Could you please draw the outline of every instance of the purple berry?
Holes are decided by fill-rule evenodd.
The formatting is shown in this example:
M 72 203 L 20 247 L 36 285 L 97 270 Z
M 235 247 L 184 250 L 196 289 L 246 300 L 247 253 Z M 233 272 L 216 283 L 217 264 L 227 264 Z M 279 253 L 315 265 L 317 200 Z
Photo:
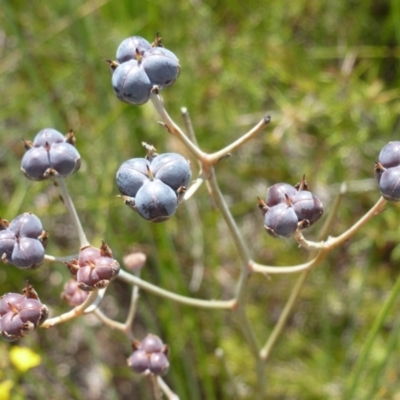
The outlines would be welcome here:
M 167 357 L 164 353 L 158 352 L 160 353 L 152 353 L 150 356 L 149 370 L 154 374 L 157 375 L 162 375 L 166 374 L 169 368 L 169 362 Z
M 400 141 L 392 141 L 385 145 L 382 149 L 379 155 L 379 161 L 381 165 L 385 168 L 389 168 L 399 166 L 400 164 Z
M 281 203 L 286 203 L 286 199 L 285 195 L 290 198 L 297 194 L 297 190 L 291 185 L 286 183 L 277 183 L 269 188 L 267 193 L 266 200 L 266 206 L 271 207 Z
M 10 263 L 20 268 L 33 268 L 38 266 L 44 262 L 45 251 L 43 245 L 39 240 L 25 237 L 18 239 L 16 240 L 11 257 Z
M 395 166 L 397 167 L 389 168 L 385 169 L 380 176 L 379 185 L 382 196 L 387 200 L 396 202 L 400 201 L 400 166 Z
M 149 356 L 148 355 L 145 351 L 141 350 L 137 350 L 132 353 L 132 355 L 128 358 L 127 363 L 128 361 L 128 366 L 135 372 L 141 374 L 141 373 L 145 373 L 149 368 L 150 364 Z
M 162 352 L 164 350 L 165 346 L 164 344 L 158 336 L 152 334 L 148 334 L 139 345 L 139 349 L 142 350 L 146 351 L 148 353 Z
M 298 226 L 298 218 L 293 208 L 287 204 L 283 203 L 280 203 L 268 209 L 265 215 L 264 222 L 265 228 L 270 235 L 274 237 L 288 237 L 292 235 L 297 230 Z
M 9 226 L 9 230 L 13 232 L 16 236 L 33 238 L 37 239 L 43 233 L 43 229 L 41 221 L 38 217 L 31 213 L 23 213 L 12 220 Z
M 298 218 L 299 222 L 307 221 L 304 225 L 306 228 L 314 223 L 321 217 L 323 213 L 323 209 L 322 204 L 318 198 L 310 192 L 305 190 L 303 190 L 298 192 L 290 198 L 293 208 Z
M 64 135 L 58 131 L 52 128 L 48 128 L 41 130 L 36 136 L 33 143 L 35 147 L 45 147 L 46 143 L 50 145 L 57 143 L 61 143 L 65 141 Z

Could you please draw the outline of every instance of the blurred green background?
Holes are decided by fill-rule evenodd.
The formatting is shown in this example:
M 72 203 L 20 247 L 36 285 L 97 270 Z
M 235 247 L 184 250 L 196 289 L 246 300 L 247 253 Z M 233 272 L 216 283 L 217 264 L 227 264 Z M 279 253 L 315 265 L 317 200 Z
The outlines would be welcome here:
M 325 1 L 309 0 L 283 1 L 131 1 L 127 0 L 57 1 L 0 1 L 0 216 L 9 220 L 28 210 L 39 216 L 50 236 L 47 253 L 66 256 L 78 252 L 78 240 L 55 187 L 49 182 L 30 182 L 20 173 L 20 161 L 24 151 L 21 138 L 31 140 L 39 130 L 50 126 L 64 133 L 73 127 L 83 162 L 79 172 L 66 180 L 89 240 L 96 247 L 105 239 L 119 260 L 133 249 L 143 250 L 149 258 L 142 275 L 144 279 L 178 293 L 204 298 L 230 299 L 239 273 L 238 256 L 224 222 L 203 188 L 165 224 L 149 224 L 116 198 L 115 172 L 124 160 L 145 155 L 140 142 L 151 142 L 159 152 L 176 151 L 190 158 L 183 146 L 164 131 L 151 104 L 135 107 L 120 103 L 113 94 L 106 59 L 114 58 L 120 41 L 137 34 L 151 41 L 159 30 L 166 46 L 179 57 L 182 69 L 176 85 L 162 92 L 166 107 L 176 122 L 181 123 L 180 107 L 188 106 L 201 148 L 210 152 L 224 147 L 259 121 L 266 114 L 271 114 L 272 124 L 258 137 L 216 167 L 220 186 L 256 261 L 271 265 L 292 265 L 306 261 L 308 256 L 293 240 L 274 240 L 265 233 L 255 198 L 265 196 L 268 185 L 281 181 L 296 184 L 305 173 L 312 189 L 322 200 L 327 214 L 342 182 L 349 185 L 330 234 L 340 234 L 367 211 L 380 196 L 372 172 L 381 147 L 390 140 L 399 140 L 400 86 L 400 3 L 396 0 Z M 272 353 L 266 371 L 268 399 L 340 399 L 366 336 L 400 272 L 399 205 L 392 204 L 310 275 L 283 334 Z M 0 399 L 7 399 L 4 382 L 12 387 L 10 399 L 151 399 L 148 383 L 125 367 L 131 346 L 124 336 L 102 325 L 91 315 L 47 331 L 38 330 L 17 345 L 28 346 L 41 356 L 42 364 L 23 374 L 7 357 L 14 344 L 0 343 Z M 228 312 L 199 310 L 175 304 L 142 291 L 133 331 L 140 340 L 149 332 L 157 334 L 171 347 L 171 368 L 165 380 L 182 399 L 255 399 L 254 362 L 235 320 Z M 385 320 L 365 364 L 354 399 L 400 399 L 399 330 L 398 300 Z M 296 276 L 265 277 L 257 274 L 249 280 L 247 313 L 262 344 L 268 337 L 296 280 Z M 28 278 L 55 316 L 69 308 L 59 300 L 68 272 L 62 264 L 45 264 L 37 271 L 20 271 L 9 265 L 0 265 L 0 292 L 20 291 Z M 103 308 L 107 315 L 123 321 L 129 302 L 130 289 L 118 281 L 109 288 Z M 198 292 L 191 293 L 190 286 L 195 265 L 205 266 Z M 307 238 L 315 238 L 322 221 L 306 233 Z M 224 357 L 218 357 L 215 349 L 222 349 Z M 198 171 L 193 159 L 194 177 Z

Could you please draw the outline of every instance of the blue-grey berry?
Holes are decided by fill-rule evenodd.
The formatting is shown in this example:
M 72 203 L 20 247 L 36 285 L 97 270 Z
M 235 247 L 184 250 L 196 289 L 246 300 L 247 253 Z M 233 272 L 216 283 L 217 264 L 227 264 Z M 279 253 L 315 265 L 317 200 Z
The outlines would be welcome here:
M 188 187 L 191 179 L 191 171 L 189 161 L 177 153 L 164 153 L 157 156 L 151 161 L 150 168 L 154 177 L 161 180 L 164 183 L 169 186 L 176 192 L 181 187 Z
M 143 184 L 143 186 L 138 191 L 135 198 L 135 206 L 138 213 L 144 218 L 152 222 L 161 222 L 166 220 L 169 218 L 175 213 L 178 206 L 178 199 L 175 191 L 158 179 L 154 179 Z
M 150 80 L 145 71 L 138 63 L 136 60 L 131 60 L 117 66 L 112 76 L 112 86 L 117 97 L 122 101 L 132 104 L 140 105 L 146 103 L 149 99 L 153 85 Z
M 154 47 L 144 53 L 141 64 L 153 84 L 162 87 L 166 87 L 170 86 L 175 82 L 179 75 L 180 69 L 179 61 L 175 54 L 169 50 L 163 47 Z
M 389 168 L 385 169 L 380 176 L 379 185 L 382 196 L 387 200 L 396 202 L 400 201 L 400 166 L 395 166 L 397 167 Z
M 148 173 L 148 169 L 150 165 L 149 161 L 144 158 L 134 158 L 124 162 L 117 171 L 116 176 L 117 185 L 121 193 L 126 196 L 135 197 L 137 192 L 143 184 L 149 180 Z
M 139 36 L 132 36 L 122 41 L 119 46 L 116 53 L 116 57 L 119 63 L 124 63 L 131 60 L 137 60 L 137 52 L 143 57 L 144 52 L 151 49 L 151 44 L 145 39 Z

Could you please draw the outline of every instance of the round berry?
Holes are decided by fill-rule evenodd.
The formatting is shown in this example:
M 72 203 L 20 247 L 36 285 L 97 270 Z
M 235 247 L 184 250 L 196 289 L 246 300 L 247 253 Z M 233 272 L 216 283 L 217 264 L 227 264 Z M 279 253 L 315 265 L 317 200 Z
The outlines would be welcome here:
M 395 166 L 397 167 L 389 168 L 385 169 L 380 176 L 379 185 L 381 193 L 384 198 L 389 201 L 396 201 L 394 202 L 400 201 L 400 166 Z
M 143 350 L 137 350 L 132 353 L 132 355 L 128 358 L 127 362 L 129 367 L 135 372 L 140 374 L 146 372 L 149 368 L 150 362 L 148 354 Z
M 269 208 L 266 213 L 264 218 L 264 222 L 265 228 L 270 235 L 274 237 L 288 237 L 292 235 L 297 230 L 298 226 L 298 218 L 293 208 L 285 203 L 281 203 Z
M 152 334 L 148 334 L 139 345 L 139 349 L 142 350 L 146 351 L 148 353 L 162 352 L 164 350 L 165 346 L 164 344 L 158 336 Z
M 12 220 L 9 226 L 9 230 L 13 232 L 16 236 L 21 237 L 26 237 L 33 238 L 37 239 L 43 233 L 43 229 L 42 224 L 39 218 L 33 214 L 29 213 L 23 213 Z
M 137 52 L 143 57 L 144 52 L 151 49 L 151 44 L 145 39 L 139 36 L 132 36 L 122 41 L 119 46 L 116 53 L 116 57 L 119 63 L 121 64 L 131 60 L 137 60 Z
M 167 357 L 164 353 L 160 352 L 156 353 L 152 353 L 149 358 L 149 369 L 153 374 L 158 375 L 162 375 L 166 374 L 169 368 L 169 362 Z
M 269 188 L 267 192 L 266 200 L 266 204 L 268 207 L 272 207 L 278 204 L 282 203 L 286 203 L 286 195 L 290 198 L 296 194 L 297 190 L 292 185 L 285 183 L 277 183 Z
M 293 208 L 300 222 L 306 220 L 307 222 L 305 225 L 306 227 L 311 225 L 315 222 L 322 216 L 323 212 L 323 208 L 322 204 L 318 198 L 310 192 L 305 190 L 303 190 L 298 192 L 290 198 Z
M 38 266 L 44 262 L 45 251 L 43 245 L 39 240 L 31 238 L 23 237 L 15 242 L 11 258 L 10 263 L 14 265 L 19 268 L 33 268 Z
M 400 141 L 392 141 L 385 145 L 382 149 L 379 155 L 379 161 L 381 165 L 385 168 L 389 168 L 399 166 L 400 164 Z
M 172 85 L 178 77 L 180 70 L 179 60 L 174 53 L 163 47 L 154 47 L 144 53 L 141 64 L 152 83 L 161 87 L 167 87 Z
M 146 182 L 138 191 L 135 198 L 135 206 L 138 213 L 144 218 L 152 222 L 161 222 L 166 220 L 172 216 L 176 211 L 178 204 L 178 199 L 176 193 L 168 186 L 158 179 L 153 179 L 155 180 Z
M 50 166 L 50 164 L 48 152 L 45 147 L 33 147 L 26 152 L 23 157 L 21 163 L 21 168 L 26 177 L 32 180 L 36 180 L 38 181 L 46 179 L 48 177 L 46 173 Z
M 52 145 L 49 153 L 50 167 L 57 172 L 58 175 L 62 177 L 66 177 L 70 175 L 79 169 L 81 164 L 81 161 L 79 153 L 74 146 L 66 142 L 61 143 L 57 143 Z
M 138 63 L 136 60 L 131 60 L 119 65 L 115 70 L 112 76 L 112 86 L 117 97 L 122 101 L 132 104 L 140 105 L 146 103 L 149 99 L 153 85 L 150 80 L 145 71 Z
M 157 156 L 152 160 L 150 167 L 154 177 L 161 180 L 164 183 L 170 187 L 176 192 L 181 186 L 186 187 L 189 185 L 191 178 L 191 171 L 189 163 L 184 157 L 176 153 L 165 153 Z
M 64 142 L 65 139 L 62 133 L 52 128 L 46 128 L 42 130 L 41 130 L 36 136 L 33 143 L 35 147 L 43 147 L 47 145 L 45 144 L 52 145 L 50 144 L 60 143 Z
M 124 162 L 118 170 L 116 175 L 117 185 L 121 193 L 126 196 L 135 197 L 137 192 L 143 184 L 149 180 L 148 175 L 149 162 L 144 158 L 135 158 Z
M 6 260 L 11 263 L 11 258 L 15 243 L 16 239 L 14 233 L 8 229 L 0 231 L 0 259 L 1 259 L 5 261 Z

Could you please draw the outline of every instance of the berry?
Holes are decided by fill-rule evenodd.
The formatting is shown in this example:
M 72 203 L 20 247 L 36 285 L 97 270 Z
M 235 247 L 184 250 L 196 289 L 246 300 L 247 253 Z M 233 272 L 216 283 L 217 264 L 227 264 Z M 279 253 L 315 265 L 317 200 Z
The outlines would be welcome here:
M 39 238 L 43 233 L 43 227 L 41 222 L 39 218 L 33 214 L 29 213 L 25 213 L 18 216 L 12 220 L 10 224 L 8 229 L 14 233 L 15 235 L 20 237 Z
M 6 341 L 13 341 L 22 337 L 29 333 L 47 319 L 48 315 L 48 309 L 45 305 L 41 303 L 38 297 L 30 285 L 27 285 L 23 295 L 15 293 L 7 293 L 0 298 L 0 334 Z
M 18 240 L 16 240 L 11 257 L 11 263 L 16 266 L 23 269 L 28 268 L 33 268 L 41 264 L 44 260 L 45 252 L 43 245 L 39 240 L 25 237 Z
M 179 60 L 174 53 L 163 47 L 154 47 L 144 53 L 141 61 L 141 65 L 144 69 L 149 78 L 152 83 L 161 87 L 167 87 L 172 85 L 178 77 L 180 70 Z
M 136 350 L 138 351 L 134 351 L 127 361 L 128 365 L 134 372 L 139 373 L 139 374 L 144 373 L 149 370 L 150 361 L 148 355 L 145 351 L 141 350 Z
M 118 187 L 121 193 L 126 196 L 135 197 L 137 192 L 143 184 L 149 180 L 148 175 L 149 162 L 144 158 L 135 158 L 124 162 L 120 167 L 117 172 L 116 177 Z
M 21 169 L 27 178 L 38 181 L 46 179 L 53 176 L 65 178 L 78 170 L 81 163 L 80 155 L 72 143 L 74 143 L 74 137 L 72 131 L 66 138 L 59 132 L 51 128 L 47 128 L 39 132 L 36 136 L 33 142 L 24 142 L 27 150 L 22 159 L 21 164 Z
M 112 257 L 112 252 L 104 241 L 100 249 L 90 246 L 83 247 L 80 251 L 78 260 L 74 260 L 65 264 L 75 273 L 79 288 L 85 291 L 92 291 L 96 289 L 100 289 L 106 287 L 113 280 L 117 277 L 120 269 L 119 263 Z
M 155 375 L 162 375 L 166 373 L 169 367 L 168 354 L 168 347 L 163 343 L 159 337 L 150 334 L 145 337 L 141 343 L 136 341 L 132 341 L 133 352 L 127 361 L 130 368 L 136 373 L 147 374 L 151 373 Z
M 76 279 L 72 278 L 65 284 L 64 289 L 61 295 L 61 298 L 65 301 L 71 306 L 75 307 L 80 305 L 85 301 L 89 294 L 89 292 L 87 291 L 83 291 L 83 290 L 79 288 L 78 283 Z
M 379 183 L 380 190 L 382 195 L 386 200 L 391 201 L 396 201 L 394 202 L 400 201 L 400 166 L 384 169 L 380 176 Z
M 167 356 L 163 353 L 152 353 L 150 356 L 149 369 L 153 374 L 158 375 L 163 375 L 168 371 L 169 367 L 169 362 Z
M 116 53 L 116 57 L 119 63 L 124 63 L 131 60 L 137 60 L 137 52 L 143 57 L 144 52 L 151 49 L 151 44 L 145 39 L 139 36 L 132 36 L 122 41 L 119 46 Z
M 392 141 L 385 145 L 382 149 L 379 155 L 379 162 L 384 168 L 388 168 L 395 167 L 400 165 L 400 141 Z
M 45 128 L 38 133 L 35 138 L 33 144 L 36 147 L 45 147 L 46 143 L 51 144 L 60 143 L 64 142 L 65 139 L 62 133 L 52 128 Z
M 295 195 L 296 195 L 297 191 L 292 185 L 285 183 L 277 183 L 269 188 L 267 192 L 266 201 L 266 206 L 271 207 L 281 203 L 286 203 L 286 195 L 290 198 Z
M 294 210 L 298 218 L 299 222 L 303 222 L 302 226 L 307 227 L 311 225 L 315 222 L 322 216 L 323 212 L 323 208 L 322 204 L 318 198 L 310 192 L 306 190 L 301 190 L 294 195 L 290 199 Z
M 165 184 L 172 188 L 176 192 L 181 187 L 186 187 L 189 185 L 191 177 L 191 172 L 189 162 L 182 156 L 176 153 L 166 153 L 156 156 L 151 162 L 150 167 L 154 178 L 161 180 Z
M 274 237 L 288 237 L 292 235 L 297 230 L 298 226 L 298 218 L 293 208 L 289 205 L 285 203 L 281 203 L 269 208 L 265 214 L 264 223 L 265 228 L 270 235 Z
M 0 257 L 3 262 L 7 262 L 21 268 L 34 268 L 42 263 L 45 255 L 45 251 L 43 242 L 47 239 L 47 234 L 43 230 L 41 222 L 38 217 L 30 213 L 25 213 L 18 216 L 8 224 L 4 224 L 4 219 L 0 236 Z
M 146 73 L 144 69 L 140 66 L 136 60 L 131 60 L 117 66 L 112 76 L 112 86 L 117 97 L 124 102 L 138 105 L 146 103 L 149 99 L 153 85 Z
M 138 191 L 135 198 L 135 208 L 142 217 L 152 222 L 161 222 L 166 220 L 172 216 L 175 213 L 178 206 L 178 201 L 177 194 L 168 186 L 158 179 L 154 179 L 154 180 L 146 182 L 143 185 Z
M 164 347 L 164 345 L 160 338 L 157 336 L 152 334 L 148 334 L 143 340 L 140 344 L 139 347 L 140 350 L 143 350 L 148 353 L 152 353 L 159 352 L 163 351 Z

